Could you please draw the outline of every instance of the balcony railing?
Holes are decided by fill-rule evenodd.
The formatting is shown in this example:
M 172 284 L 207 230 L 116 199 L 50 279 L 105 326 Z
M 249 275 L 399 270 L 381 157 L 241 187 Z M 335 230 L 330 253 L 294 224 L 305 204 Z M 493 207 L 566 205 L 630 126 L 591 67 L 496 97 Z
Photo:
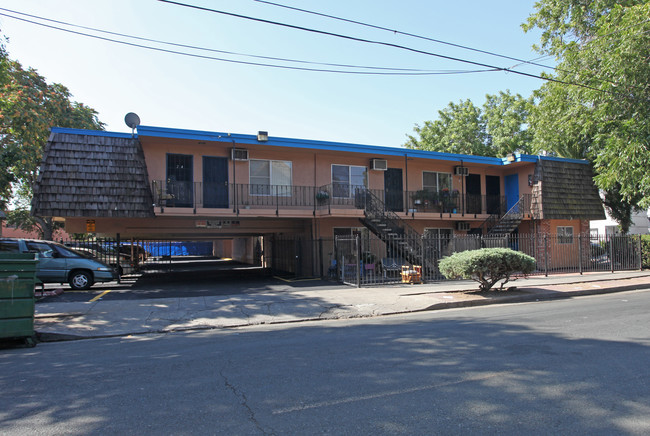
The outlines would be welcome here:
M 505 197 L 484 195 L 461 194 L 456 191 L 433 192 L 424 190 L 412 191 L 391 191 L 368 189 L 363 186 L 343 184 L 330 184 L 317 187 L 310 186 L 214 183 L 200 182 L 169 182 L 154 180 L 151 184 L 153 197 L 155 206 L 163 208 L 201 208 L 230 209 L 236 213 L 244 209 L 271 209 L 277 214 L 281 210 L 308 210 L 357 209 L 364 208 L 359 199 L 362 193 L 369 192 L 385 204 L 387 210 L 397 213 L 401 212 L 416 215 L 420 213 L 438 214 L 479 215 L 497 215 L 501 216 L 507 212 Z M 530 196 L 528 195 L 523 205 L 525 215 L 530 207 Z

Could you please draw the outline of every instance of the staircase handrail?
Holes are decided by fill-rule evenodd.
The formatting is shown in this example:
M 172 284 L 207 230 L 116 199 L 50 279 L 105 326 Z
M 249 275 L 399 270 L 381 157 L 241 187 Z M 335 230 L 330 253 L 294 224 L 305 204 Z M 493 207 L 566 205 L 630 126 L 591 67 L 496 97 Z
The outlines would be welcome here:
M 505 215 L 498 214 L 491 214 L 479 227 L 485 230 L 486 235 L 492 227 L 494 227 L 499 220 L 507 214 L 507 211 Z M 504 209 L 506 204 L 506 200 L 502 198 L 501 206 L 500 204 L 499 210 L 503 210 Z
M 391 225 L 402 230 L 405 236 L 416 238 L 422 236 L 406 222 L 396 214 L 393 212 L 385 209 L 385 203 L 377 196 L 367 189 L 363 191 L 365 199 L 370 198 L 371 201 L 364 201 L 364 210 L 367 214 L 369 212 L 374 215 L 379 215 L 383 220 L 388 222 Z
M 390 226 L 392 233 L 401 234 L 396 240 L 403 240 L 406 245 L 402 254 L 413 263 L 422 265 L 425 261 L 423 254 L 423 247 L 422 236 L 406 222 L 395 213 L 385 208 L 385 203 L 377 196 L 368 190 L 359 190 L 364 196 L 364 202 L 363 206 L 366 217 L 371 220 L 374 218 L 379 220 L 387 226 Z M 385 235 L 390 240 L 391 236 Z

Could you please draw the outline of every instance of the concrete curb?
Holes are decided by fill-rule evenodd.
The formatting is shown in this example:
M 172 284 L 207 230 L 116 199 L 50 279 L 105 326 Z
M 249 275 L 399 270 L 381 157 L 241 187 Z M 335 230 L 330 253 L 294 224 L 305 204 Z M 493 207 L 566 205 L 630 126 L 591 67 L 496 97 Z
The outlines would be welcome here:
M 455 308 L 474 307 L 502 304 L 525 303 L 613 293 L 645 289 L 650 289 L 650 282 L 626 285 L 573 290 L 552 290 L 556 288 L 597 282 L 588 280 L 561 284 L 554 284 L 546 287 L 516 288 L 510 291 L 491 291 L 487 294 L 489 298 L 479 298 L 485 296 L 477 293 L 470 295 L 476 290 L 464 291 L 460 290 L 450 291 L 446 293 L 469 295 L 469 298 L 462 301 L 439 302 L 423 308 L 388 311 L 370 314 L 334 313 L 333 316 L 306 317 L 288 320 L 267 320 L 259 322 L 250 321 L 225 325 L 197 325 L 136 331 L 123 333 L 105 334 L 78 335 L 42 332 L 36 332 L 38 342 L 55 342 L 122 337 L 163 334 L 193 331 L 233 329 L 252 326 L 267 325 L 280 325 L 341 319 L 359 319 L 443 310 Z M 50 314 L 38 315 L 35 318 L 64 318 L 85 315 L 82 313 L 54 313 Z M 423 292 L 416 295 L 434 294 L 437 292 Z M 507 294 L 515 291 L 517 295 Z M 607 280 L 597 280 L 602 282 Z

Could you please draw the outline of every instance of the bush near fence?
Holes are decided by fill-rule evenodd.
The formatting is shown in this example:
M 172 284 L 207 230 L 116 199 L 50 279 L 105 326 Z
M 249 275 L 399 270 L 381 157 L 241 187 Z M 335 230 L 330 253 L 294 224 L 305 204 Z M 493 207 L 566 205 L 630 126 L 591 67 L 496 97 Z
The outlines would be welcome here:
M 448 279 L 471 279 L 478 282 L 480 291 L 488 291 L 501 280 L 500 290 L 507 283 L 514 274 L 521 274 L 525 276 L 535 271 L 536 263 L 534 258 L 525 254 L 506 248 L 486 248 L 482 249 L 459 252 L 440 260 L 439 265 L 440 272 Z

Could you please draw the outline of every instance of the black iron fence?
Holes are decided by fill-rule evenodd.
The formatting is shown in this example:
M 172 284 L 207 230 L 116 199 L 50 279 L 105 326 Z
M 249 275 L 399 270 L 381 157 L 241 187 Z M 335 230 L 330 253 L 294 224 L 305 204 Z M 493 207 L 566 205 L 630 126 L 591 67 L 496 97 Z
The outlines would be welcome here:
M 152 180 L 151 186 L 154 203 L 159 208 L 212 208 L 231 209 L 234 213 L 247 208 L 280 210 L 287 209 L 328 210 L 332 209 L 363 208 L 365 196 L 369 193 L 383 203 L 389 211 L 414 215 L 420 213 L 436 214 L 483 215 L 502 215 L 508 212 L 505 197 L 498 195 L 485 195 L 463 194 L 455 190 L 432 191 L 428 190 L 407 191 L 397 190 L 369 189 L 364 186 L 341 184 L 330 184 L 317 187 L 308 186 L 256 184 L 238 184 L 199 182 L 188 182 Z M 524 214 L 530 214 L 530 195 L 524 195 L 520 206 Z
M 365 234 L 352 237 L 339 237 L 335 239 L 312 239 L 289 235 L 264 238 L 263 264 L 279 274 L 288 274 L 295 277 L 323 277 L 356 286 L 397 283 L 402 281 L 402 268 L 421 267 L 421 278 L 424 282 L 445 280 L 437 268 L 439 260 L 456 252 L 481 248 L 506 247 L 530 255 L 536 259 L 536 269 L 533 274 L 544 275 L 566 273 L 602 272 L 639 269 L 650 264 L 650 238 L 643 243 L 640 235 L 591 237 L 587 235 L 543 235 L 524 234 L 504 236 L 478 235 L 423 235 L 416 245 L 412 239 L 404 240 L 409 236 L 395 235 L 381 239 L 372 235 Z M 193 241 L 145 240 L 110 238 L 87 238 L 60 242 L 83 255 L 96 258 L 116 268 L 123 275 L 145 271 L 166 271 L 175 263 L 202 261 L 214 258 L 212 240 Z M 408 259 L 403 256 L 407 245 L 410 252 Z
M 482 248 L 506 247 L 530 255 L 537 260 L 535 275 L 545 275 L 561 273 L 576 273 L 641 269 L 643 264 L 642 251 L 641 237 L 637 235 L 591 237 L 587 235 L 538 235 L 517 234 L 505 236 L 460 235 L 437 237 L 423 236 L 414 256 L 420 269 L 422 281 L 434 281 L 445 280 L 437 268 L 439 260 L 456 252 Z M 329 270 L 329 276 L 351 285 L 358 286 L 402 282 L 402 268 L 411 270 L 416 263 L 407 260 L 400 254 L 405 243 L 400 236 L 382 239 L 373 236 L 357 237 L 340 237 L 335 240 L 334 253 Z
M 115 268 L 120 276 L 138 273 L 148 270 L 153 271 L 168 270 L 173 262 L 213 258 L 213 241 L 187 241 L 153 240 L 89 237 L 58 241 L 72 249 L 82 256 L 99 260 Z

